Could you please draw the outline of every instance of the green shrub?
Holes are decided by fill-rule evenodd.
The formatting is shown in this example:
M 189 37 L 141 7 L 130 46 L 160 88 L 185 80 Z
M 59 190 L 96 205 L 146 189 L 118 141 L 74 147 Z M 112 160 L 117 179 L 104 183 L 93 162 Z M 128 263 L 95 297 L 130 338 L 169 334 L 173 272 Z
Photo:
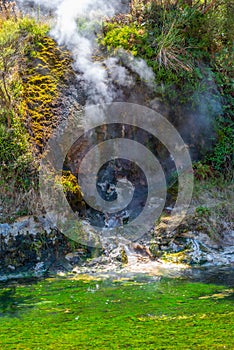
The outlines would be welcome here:
M 107 47 L 108 51 L 110 51 L 115 49 L 122 48 L 130 52 L 135 56 L 138 54 L 138 49 L 143 45 L 144 39 L 144 30 L 136 25 L 137 24 L 131 23 L 130 25 L 126 25 L 120 26 L 110 23 L 107 31 L 105 37 L 100 39 L 100 44 L 101 44 Z
M 44 145 L 57 121 L 53 108 L 55 100 L 58 96 L 58 86 L 68 68 L 68 54 L 59 48 L 53 39 L 46 36 L 49 26 L 45 23 L 36 22 L 35 19 L 18 14 L 17 18 L 11 14 L 7 16 L 0 11 L 0 166 L 1 204 L 9 217 L 16 211 L 28 212 L 33 205 L 32 198 L 37 198 L 38 184 L 38 167 L 40 159 L 38 147 Z
M 207 157 L 207 161 L 211 163 L 214 169 L 221 172 L 227 176 L 233 176 L 234 162 L 234 122 L 228 119 L 223 118 L 216 123 L 217 132 L 216 130 L 217 136 L 217 140 L 214 146 L 213 150 Z
M 206 217 L 210 215 L 210 209 L 206 207 L 202 206 L 198 206 L 196 209 L 196 214 L 201 217 L 205 217 L 204 216 Z
M 230 172 L 233 166 L 233 122 L 234 114 L 233 89 L 234 85 L 233 80 L 233 44 L 234 28 L 233 15 L 234 2 L 225 0 L 221 2 L 209 3 L 200 1 L 189 6 L 187 1 L 172 2 L 168 1 L 162 2 L 154 1 L 132 0 L 130 6 L 130 14 L 115 16 L 104 23 L 102 36 L 98 41 L 111 50 L 121 47 L 144 59 L 154 71 L 156 80 L 155 93 L 161 95 L 165 102 L 176 109 L 182 105 L 197 111 L 201 109 L 201 96 L 207 93 L 209 97 L 205 102 L 211 120 L 215 118 L 214 127 L 216 131 L 216 137 L 213 141 L 214 149 L 206 158 L 207 164 L 197 163 L 195 170 L 198 178 L 206 178 L 212 176 L 214 172 Z M 222 110 L 216 111 L 212 110 L 212 101 L 218 97 L 222 104 Z
M 200 161 L 199 161 L 195 163 L 194 162 L 193 167 L 195 178 L 196 178 L 200 180 L 206 180 L 210 178 L 214 177 L 215 174 L 213 169 L 207 164 L 204 164 Z

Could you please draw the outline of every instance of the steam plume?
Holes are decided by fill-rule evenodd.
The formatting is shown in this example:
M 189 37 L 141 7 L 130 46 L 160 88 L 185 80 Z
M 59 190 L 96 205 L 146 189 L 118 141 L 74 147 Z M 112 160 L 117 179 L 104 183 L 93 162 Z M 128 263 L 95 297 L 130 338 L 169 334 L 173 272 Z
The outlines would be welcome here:
M 102 59 L 94 60 L 93 56 L 97 50 L 96 33 L 99 29 L 103 18 L 110 17 L 123 10 L 125 6 L 120 1 L 110 0 L 80 0 L 76 1 L 72 0 L 50 0 L 50 3 L 46 0 L 32 0 L 31 3 L 37 6 L 41 6 L 45 12 L 51 11 L 57 20 L 51 31 L 52 37 L 61 45 L 65 45 L 72 53 L 74 61 L 74 68 L 76 72 L 82 75 L 82 81 L 84 79 L 87 98 L 87 103 L 103 103 L 111 102 L 118 94 L 119 87 L 133 85 L 134 81 L 128 69 L 135 72 L 142 78 L 146 80 L 153 78 L 153 73 L 143 60 L 137 60 L 129 54 L 126 54 L 127 60 L 125 59 L 127 68 L 123 66 L 118 58 L 111 57 L 107 59 Z M 18 0 L 22 6 L 28 6 L 28 0 Z M 144 71 L 144 76 L 141 75 Z

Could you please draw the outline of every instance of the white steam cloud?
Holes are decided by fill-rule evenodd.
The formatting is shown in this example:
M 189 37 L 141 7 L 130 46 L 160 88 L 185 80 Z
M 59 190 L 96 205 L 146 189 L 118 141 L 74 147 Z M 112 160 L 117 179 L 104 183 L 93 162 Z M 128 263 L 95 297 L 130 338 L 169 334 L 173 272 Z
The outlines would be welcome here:
M 17 1 L 24 7 L 29 5 L 30 3 L 36 6 L 40 6 L 46 11 L 51 11 L 55 17 L 56 20 L 51 32 L 52 37 L 61 45 L 65 45 L 72 53 L 74 61 L 74 68 L 76 72 L 82 75 L 82 79 L 85 83 L 85 87 L 87 98 L 87 103 L 107 103 L 112 101 L 117 97 L 120 87 L 128 87 L 134 85 L 134 80 L 129 71 L 137 73 L 146 83 L 151 82 L 154 78 L 152 71 L 143 60 L 135 59 L 131 54 L 123 53 L 119 56 L 124 56 L 120 62 L 120 57 L 111 57 L 107 59 L 95 59 L 94 56 L 97 49 L 96 34 L 100 27 L 102 18 L 110 17 L 126 8 L 121 1 L 111 0 L 49 0 L 34 0 L 30 1 L 26 0 Z

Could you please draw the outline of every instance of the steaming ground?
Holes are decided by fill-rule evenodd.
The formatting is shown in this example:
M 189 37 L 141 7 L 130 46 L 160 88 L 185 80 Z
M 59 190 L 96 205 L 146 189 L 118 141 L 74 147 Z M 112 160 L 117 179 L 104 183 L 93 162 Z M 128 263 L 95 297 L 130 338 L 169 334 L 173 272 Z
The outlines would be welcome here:
M 155 78 L 152 70 L 143 59 L 136 58 L 123 50 L 119 50 L 115 57 L 103 57 L 98 48 L 97 41 L 97 35 L 101 28 L 101 22 L 106 18 L 118 13 L 128 11 L 128 0 L 76 0 L 34 0 L 18 0 L 17 2 L 23 11 L 34 12 L 37 16 L 39 11 L 45 16 L 53 16 L 53 26 L 50 34 L 60 45 L 64 45 L 71 51 L 74 61 L 73 66 L 86 97 L 86 104 L 109 103 L 113 101 L 124 101 L 125 92 L 131 91 L 133 97 L 129 102 L 143 104 L 147 103 L 141 99 L 141 93 L 137 92 L 135 79 L 136 73 L 144 83 L 150 87 L 155 86 Z M 214 119 L 222 113 L 222 100 L 214 81 L 208 70 L 203 66 L 203 77 L 201 82 L 202 90 L 198 88 L 191 98 L 189 103 L 180 110 L 181 117 L 177 115 L 167 116 L 167 107 L 159 105 L 152 100 L 149 106 L 168 118 L 181 134 L 185 142 L 189 145 L 192 158 L 196 161 L 200 156 L 200 149 L 205 143 L 207 151 L 211 148 L 214 137 L 213 124 Z M 197 108 L 193 108 L 193 100 L 197 104 Z M 40 11 L 37 10 L 40 5 Z
M 107 103 L 112 101 L 121 94 L 121 88 L 134 86 L 134 79 L 131 72 L 137 73 L 141 79 L 151 84 L 154 79 L 153 73 L 144 60 L 135 58 L 127 52 L 121 51 L 118 57 L 110 57 L 106 59 L 100 58 L 94 61 L 94 55 L 98 56 L 97 38 L 97 34 L 100 30 L 102 20 L 117 13 L 126 11 L 126 6 L 121 1 L 91 0 L 81 0 L 77 1 L 71 0 L 53 0 L 49 2 L 46 0 L 19 0 L 18 2 L 22 9 L 30 5 L 36 7 L 40 6 L 42 11 L 46 14 L 51 13 L 56 19 L 50 34 L 57 41 L 59 45 L 64 45 L 71 51 L 74 61 L 73 67 L 77 74 L 77 79 L 82 79 L 87 98 L 87 104 Z

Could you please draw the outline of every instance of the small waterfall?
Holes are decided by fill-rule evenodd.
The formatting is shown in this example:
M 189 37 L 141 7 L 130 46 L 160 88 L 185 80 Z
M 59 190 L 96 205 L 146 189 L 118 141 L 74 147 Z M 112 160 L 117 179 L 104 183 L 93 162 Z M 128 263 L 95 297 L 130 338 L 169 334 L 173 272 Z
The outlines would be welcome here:
M 134 266 L 140 263 L 140 262 L 149 263 L 152 261 L 153 257 L 148 247 L 140 244 L 138 243 L 127 241 L 125 242 L 124 243 L 122 239 L 120 245 L 126 256 L 127 261 L 129 265 Z
M 189 238 L 188 240 L 191 247 L 191 251 L 190 255 L 193 261 L 197 263 L 200 262 L 202 254 L 202 251 L 201 251 L 199 242 L 195 239 L 193 238 Z
M 137 262 L 137 257 L 135 253 L 130 250 L 128 245 L 126 244 L 125 244 L 121 247 L 123 248 L 125 253 L 126 253 L 127 261 L 129 265 L 135 265 Z

